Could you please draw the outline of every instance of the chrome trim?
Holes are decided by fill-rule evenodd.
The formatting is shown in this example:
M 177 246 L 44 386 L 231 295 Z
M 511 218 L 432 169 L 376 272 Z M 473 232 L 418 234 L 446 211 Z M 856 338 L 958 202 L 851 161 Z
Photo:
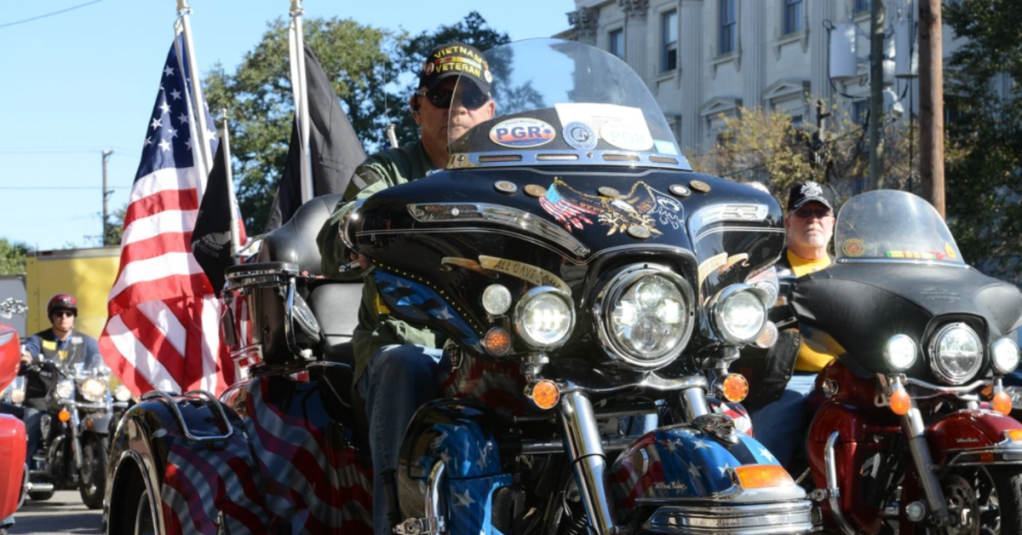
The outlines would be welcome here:
M 597 535 L 613 535 L 616 531 L 611 502 L 607 494 L 606 478 L 607 462 L 603 448 L 598 425 L 590 401 L 585 393 L 576 390 L 569 393 L 562 393 L 560 409 L 564 439 L 590 526 Z
M 975 377 L 982 367 L 984 358 L 982 340 L 978 333 L 967 324 L 963 322 L 953 322 L 943 326 L 932 335 L 928 344 L 930 368 L 937 377 L 954 385 L 960 385 L 970 380 Z M 974 335 L 977 341 L 980 352 L 975 364 L 969 372 L 960 378 L 952 377 L 950 373 L 943 369 L 938 351 L 941 338 L 950 331 L 957 328 L 962 328 L 967 330 Z
M 580 261 L 580 257 L 566 255 L 563 249 L 556 248 L 549 243 L 533 237 L 509 230 L 484 227 L 445 227 L 443 228 L 414 228 L 387 230 L 359 231 L 357 236 L 398 235 L 425 234 L 479 233 L 487 233 L 513 237 L 538 246 L 555 253 L 574 265 L 584 265 L 588 262 Z
M 930 452 L 926 436 L 926 428 L 919 410 L 913 401 L 908 413 L 901 417 L 902 427 L 908 442 L 909 450 L 917 476 L 929 509 L 937 525 L 943 525 L 948 517 L 948 510 L 941 486 L 936 474 L 929 468 L 934 464 Z
M 905 378 L 903 381 L 905 385 L 915 386 L 935 391 L 941 394 L 964 394 L 974 392 L 992 384 L 992 380 L 986 379 L 978 380 L 966 385 L 958 386 L 953 386 L 935 385 L 927 382 L 912 378 Z
M 150 511 L 156 525 L 157 533 L 166 533 L 161 507 L 159 506 L 160 500 L 153 498 L 161 495 L 157 491 L 161 488 L 151 475 L 157 472 L 149 457 L 143 458 L 141 454 L 134 450 L 123 451 L 117 461 L 113 474 L 119 474 L 122 463 L 127 459 L 132 460 L 140 473 L 145 490 L 149 495 Z M 111 482 L 108 486 L 108 492 L 105 502 L 103 521 L 105 527 L 109 525 L 109 505 L 112 498 L 113 487 Z M 113 519 L 118 522 L 121 519 Z
M 184 436 L 189 440 L 200 442 L 210 441 L 227 440 L 233 435 L 233 427 L 220 402 L 210 393 L 199 390 L 195 390 L 184 393 L 179 397 L 197 396 L 200 402 L 207 403 L 201 398 L 205 397 L 209 399 L 209 405 L 215 406 L 214 414 L 219 416 L 226 425 L 228 430 L 226 434 L 220 435 L 197 436 L 192 434 L 184 419 L 175 399 L 165 391 L 155 390 L 143 394 L 140 398 L 140 402 L 154 400 L 162 401 L 171 408 L 172 412 L 180 427 Z
M 248 286 L 264 284 L 278 284 L 282 282 L 284 278 L 290 278 L 298 276 L 298 271 L 290 269 L 253 269 L 251 270 L 235 272 L 226 274 L 227 288 L 233 290 Z
M 350 250 L 357 251 L 350 237 L 349 226 L 352 221 L 357 221 L 359 218 L 358 210 L 362 207 L 365 199 L 349 202 L 339 211 L 338 218 L 339 223 L 338 228 L 339 237 L 344 245 Z
M 718 233 L 727 232 L 752 232 L 769 233 L 787 235 L 786 230 L 782 228 L 760 227 L 726 226 L 728 227 L 719 227 L 706 230 L 700 234 L 694 239 L 693 243 L 697 243 L 707 236 Z M 774 257 L 774 261 L 780 258 L 779 254 L 778 256 Z
M 597 333 L 606 354 L 614 360 L 628 367 L 643 370 L 651 370 L 661 368 L 673 362 L 689 343 L 696 321 L 694 314 L 696 302 L 691 285 L 682 277 L 664 265 L 642 263 L 631 265 L 618 273 L 600 289 L 594 300 L 592 317 L 594 323 L 593 328 Z M 682 311 L 686 324 L 680 340 L 675 346 L 665 349 L 651 358 L 638 356 L 627 349 L 610 331 L 611 312 L 616 305 L 621 295 L 644 278 L 653 275 L 665 278 L 676 286 L 684 301 Z
M 249 366 L 263 362 L 263 353 L 261 344 L 254 344 L 252 345 L 245 346 L 237 350 L 229 352 L 231 357 L 240 367 L 239 360 L 247 359 L 255 357 L 256 362 L 249 364 Z
M 735 283 L 722 289 L 710 300 L 708 308 L 713 330 L 723 340 L 732 344 L 743 345 L 755 341 L 762 332 L 769 320 L 768 315 L 768 306 L 765 302 L 767 296 L 765 291 L 756 287 L 743 283 Z M 724 303 L 732 297 L 744 291 L 752 291 L 763 308 L 763 323 L 755 335 L 745 339 L 734 337 L 724 328 L 722 311 Z
M 638 388 L 652 390 L 661 392 L 700 388 L 705 392 L 709 387 L 707 380 L 702 376 L 687 376 L 679 378 L 665 378 L 651 372 L 646 375 L 641 382 L 605 388 L 590 388 L 573 384 L 561 390 L 562 395 L 566 393 L 581 392 L 592 394 L 605 394 Z
M 941 267 L 951 267 L 961 269 L 970 269 L 970 266 L 966 264 L 955 264 L 942 262 L 919 260 L 913 260 L 907 259 L 901 260 L 878 258 L 838 258 L 836 263 L 849 264 L 861 263 L 865 264 L 880 263 L 907 264 Z
M 790 535 L 808 533 L 814 530 L 812 519 L 812 504 L 807 501 L 801 500 L 796 502 L 735 506 L 712 506 L 708 507 L 667 505 L 656 510 L 642 527 L 645 532 L 686 535 Z
M 510 227 L 520 232 L 526 232 L 546 239 L 558 244 L 577 255 L 586 256 L 591 250 L 561 227 L 529 212 L 501 205 L 485 203 L 417 203 L 407 205 L 408 211 L 416 221 L 424 223 L 435 223 L 471 221 L 481 221 Z
M 954 456 L 947 464 L 951 466 L 1006 465 L 1018 465 L 1022 464 L 1022 444 L 1012 443 L 1006 445 L 1000 442 L 996 447 L 962 451 Z M 983 455 L 993 455 L 993 460 L 982 460 Z
M 561 439 L 553 439 L 549 440 L 539 440 L 523 441 L 521 445 L 521 454 L 526 455 L 553 454 L 566 452 L 565 442 Z M 617 451 L 625 450 L 642 436 L 637 435 L 635 436 L 615 436 L 603 438 L 601 442 L 604 452 Z M 598 418 L 604 418 L 604 415 L 597 415 Z
M 694 386 L 685 389 L 680 393 L 679 398 L 683 411 L 683 415 L 686 423 L 690 424 L 700 417 L 707 415 L 711 413 L 711 409 L 706 399 L 708 385 L 705 385 L 706 379 L 700 376 L 699 378 L 703 380 L 705 386 Z
M 576 316 L 573 301 L 570 295 L 560 289 L 550 286 L 541 286 L 532 289 L 522 296 L 515 307 L 513 318 L 515 332 L 525 343 L 531 349 L 542 351 L 554 349 L 562 346 L 570 339 L 575 327 Z M 543 344 L 531 338 L 524 327 L 522 311 L 527 304 L 539 296 L 551 294 L 559 298 L 567 305 L 570 317 L 568 329 L 565 335 L 561 339 L 549 344 Z
M 855 531 L 845 518 L 841 509 L 840 498 L 840 488 L 838 484 L 834 449 L 834 445 L 840 435 L 840 431 L 833 431 L 829 436 L 825 445 L 824 456 L 826 475 L 828 501 L 833 518 L 841 531 L 846 535 L 856 535 Z
M 705 227 L 715 223 L 727 221 L 739 221 L 744 222 L 765 220 L 769 212 L 767 205 L 758 203 L 735 203 L 733 204 L 717 204 L 705 207 L 698 210 L 690 216 L 688 226 L 691 235 L 696 235 Z
M 586 151 L 567 149 L 563 150 L 525 150 L 459 153 L 451 154 L 446 168 L 450 170 L 490 167 L 571 166 L 615 166 L 635 168 L 640 167 L 647 167 L 686 171 L 693 171 L 692 167 L 684 156 L 679 155 L 612 150 L 590 150 Z M 628 158 L 623 161 L 615 158 Z M 673 159 L 676 163 L 667 162 Z M 486 161 L 487 157 L 493 160 Z

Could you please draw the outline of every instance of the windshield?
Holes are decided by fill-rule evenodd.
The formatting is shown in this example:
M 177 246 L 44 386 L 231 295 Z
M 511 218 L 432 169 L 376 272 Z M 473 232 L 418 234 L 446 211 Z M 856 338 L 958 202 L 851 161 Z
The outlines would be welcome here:
M 448 131 L 451 158 L 449 168 L 475 167 L 481 165 L 545 165 L 588 164 L 691 168 L 679 149 L 671 129 L 657 103 L 640 77 L 622 60 L 602 50 L 576 42 L 550 39 L 533 39 L 496 47 L 484 53 L 483 76 L 489 83 L 489 99 L 482 95 L 476 83 L 466 76 L 459 79 L 449 114 Z
M 878 190 L 856 196 L 845 203 L 837 218 L 835 232 L 835 246 L 838 258 L 855 259 L 874 259 L 930 261 L 960 264 L 964 262 L 952 236 L 944 221 L 932 206 L 921 198 L 906 192 L 891 190 Z

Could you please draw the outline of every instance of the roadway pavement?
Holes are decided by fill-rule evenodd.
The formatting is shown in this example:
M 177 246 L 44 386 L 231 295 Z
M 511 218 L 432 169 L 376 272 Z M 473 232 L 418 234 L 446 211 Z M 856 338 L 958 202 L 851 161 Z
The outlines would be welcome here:
M 68 534 L 101 534 L 102 510 L 89 510 L 82 503 L 79 491 L 57 491 L 49 501 L 37 501 L 27 500 L 15 515 L 16 524 L 9 530 L 11 535 L 24 534 L 41 534 L 45 535 Z

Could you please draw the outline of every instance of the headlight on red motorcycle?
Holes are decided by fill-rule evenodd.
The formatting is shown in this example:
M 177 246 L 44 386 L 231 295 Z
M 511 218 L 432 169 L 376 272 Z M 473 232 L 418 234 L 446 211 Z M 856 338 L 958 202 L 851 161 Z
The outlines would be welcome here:
M 628 267 L 613 277 L 597 295 L 594 310 L 595 326 L 608 355 L 629 367 L 641 369 L 656 369 L 668 364 L 676 358 L 688 343 L 693 327 L 693 292 L 686 280 L 665 267 L 642 264 Z
M 94 378 L 89 378 L 82 382 L 81 387 L 82 394 L 85 399 L 92 402 L 99 402 L 103 400 L 107 391 L 107 386 L 102 380 Z
M 903 371 L 908 369 L 914 364 L 917 354 L 917 347 L 914 341 L 908 336 L 901 334 L 897 334 L 890 338 L 885 346 L 883 355 L 889 366 L 897 371 Z
M 973 378 L 981 367 L 983 354 L 981 340 L 974 330 L 964 323 L 953 323 L 943 327 L 933 335 L 930 345 L 930 358 L 931 368 L 936 376 L 949 383 L 957 385 L 962 384 Z
M 1014 371 L 1018 367 L 1020 359 L 1018 346 L 1013 340 L 1006 338 L 1002 338 L 993 344 L 991 350 L 993 366 L 998 373 L 1003 374 L 1008 374 Z

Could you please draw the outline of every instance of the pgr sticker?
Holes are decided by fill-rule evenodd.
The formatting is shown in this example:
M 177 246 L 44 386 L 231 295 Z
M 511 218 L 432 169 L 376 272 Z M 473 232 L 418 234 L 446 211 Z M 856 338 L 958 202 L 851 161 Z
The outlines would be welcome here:
M 658 153 L 672 155 L 679 155 L 679 151 L 674 143 L 670 141 L 654 140 L 654 144 Z
M 556 133 L 553 127 L 544 121 L 528 118 L 517 118 L 504 121 L 498 124 L 491 129 L 489 134 L 491 141 L 498 145 L 511 148 L 530 148 L 544 145 L 555 139 Z
M 601 128 L 600 133 L 602 139 L 606 142 L 621 149 L 629 151 L 645 151 L 650 149 L 653 145 L 653 140 L 647 131 L 625 124 L 606 124 Z
M 862 241 L 858 239 L 849 239 L 844 241 L 842 248 L 842 252 L 849 257 L 859 257 L 863 255 L 864 251 L 864 245 Z

